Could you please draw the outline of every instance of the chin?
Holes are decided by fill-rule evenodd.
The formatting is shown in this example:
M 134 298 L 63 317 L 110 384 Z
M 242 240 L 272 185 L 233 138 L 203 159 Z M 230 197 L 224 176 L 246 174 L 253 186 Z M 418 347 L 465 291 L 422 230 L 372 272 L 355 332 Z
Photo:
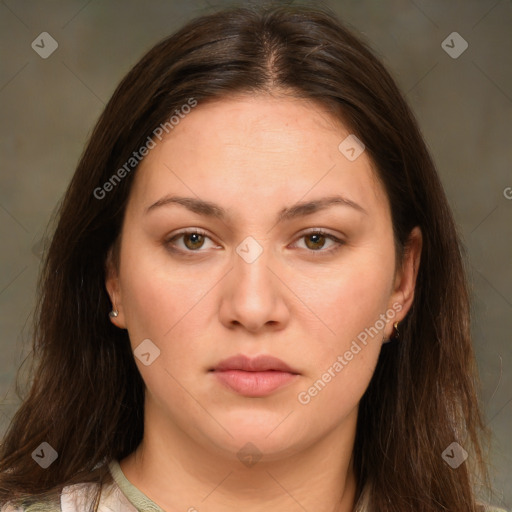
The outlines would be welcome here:
M 297 433 L 298 429 L 293 427 L 292 423 L 288 424 L 286 428 L 282 425 L 276 429 L 274 428 L 280 423 L 276 421 L 270 429 L 269 424 L 261 425 L 236 425 L 236 427 L 226 427 L 232 436 L 222 434 L 222 438 L 210 439 L 228 458 L 234 458 L 239 461 L 246 456 L 249 458 L 258 459 L 264 456 L 264 460 L 268 461 L 281 459 L 300 451 L 300 445 L 308 444 L 302 439 L 294 438 L 293 432 Z

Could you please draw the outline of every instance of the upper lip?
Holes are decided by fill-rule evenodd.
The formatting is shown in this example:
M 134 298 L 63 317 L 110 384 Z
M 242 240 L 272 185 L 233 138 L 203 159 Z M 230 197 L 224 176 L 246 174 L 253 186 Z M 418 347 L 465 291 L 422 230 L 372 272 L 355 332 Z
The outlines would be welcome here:
M 220 362 L 213 368 L 209 371 L 219 371 L 234 370 L 253 371 L 253 372 L 270 370 L 286 372 L 294 374 L 299 374 L 299 372 L 278 358 L 268 355 L 260 355 L 253 358 L 240 354 L 228 358 Z

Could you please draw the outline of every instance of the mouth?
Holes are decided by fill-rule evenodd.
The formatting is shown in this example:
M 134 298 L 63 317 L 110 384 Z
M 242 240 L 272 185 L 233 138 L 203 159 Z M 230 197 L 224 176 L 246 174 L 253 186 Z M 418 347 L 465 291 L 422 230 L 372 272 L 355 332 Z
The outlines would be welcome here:
M 266 396 L 297 379 L 300 374 L 299 372 L 279 359 L 268 355 L 263 355 L 252 358 L 242 355 L 238 355 L 222 361 L 210 370 L 221 384 L 233 391 L 244 396 L 251 397 L 261 397 Z

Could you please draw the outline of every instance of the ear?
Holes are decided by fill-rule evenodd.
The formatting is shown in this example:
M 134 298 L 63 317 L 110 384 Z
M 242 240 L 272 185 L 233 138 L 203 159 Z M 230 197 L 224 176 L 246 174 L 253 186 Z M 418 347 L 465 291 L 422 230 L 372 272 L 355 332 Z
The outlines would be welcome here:
M 112 304 L 112 310 L 118 310 L 118 316 L 114 317 L 110 317 L 111 322 L 118 327 L 122 329 L 126 329 L 125 315 L 123 310 L 122 297 L 118 272 L 114 259 L 114 251 L 113 246 L 108 251 L 105 263 L 105 285 Z
M 393 323 L 402 321 L 405 317 L 413 304 L 417 276 L 419 268 L 423 242 L 421 230 L 417 225 L 411 232 L 404 250 L 402 265 L 396 272 L 393 289 L 388 305 L 390 309 L 398 311 L 392 322 L 387 325 L 385 331 L 385 338 L 389 339 L 393 331 Z M 398 305 L 402 306 L 399 309 Z

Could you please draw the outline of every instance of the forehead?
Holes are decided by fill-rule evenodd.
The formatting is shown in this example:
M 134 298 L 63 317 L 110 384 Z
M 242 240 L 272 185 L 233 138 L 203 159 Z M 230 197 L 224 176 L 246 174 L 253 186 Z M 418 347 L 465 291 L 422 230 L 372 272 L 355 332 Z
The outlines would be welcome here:
M 371 209 L 386 208 L 386 199 L 366 151 L 351 162 L 339 149 L 340 143 L 350 135 L 350 131 L 325 108 L 314 102 L 294 98 L 260 95 L 237 97 L 201 103 L 182 119 L 144 159 L 137 169 L 130 202 L 146 208 L 166 193 L 179 192 L 224 204 L 249 205 L 269 205 L 275 201 L 288 203 L 341 192 L 347 199 L 366 204 Z

